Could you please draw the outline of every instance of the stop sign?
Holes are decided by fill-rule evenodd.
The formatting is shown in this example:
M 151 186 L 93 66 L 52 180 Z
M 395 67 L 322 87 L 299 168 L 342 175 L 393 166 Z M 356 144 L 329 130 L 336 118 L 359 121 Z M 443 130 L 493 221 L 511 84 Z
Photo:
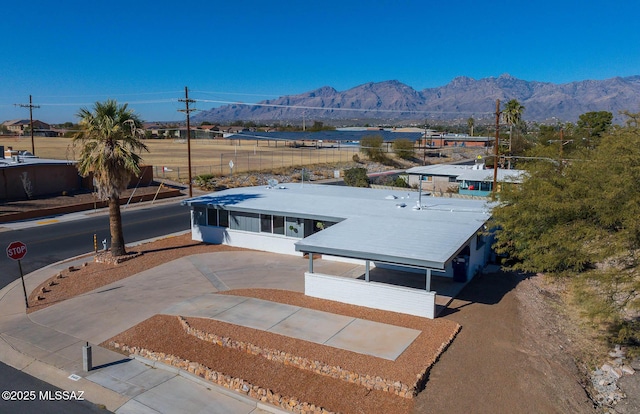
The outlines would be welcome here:
M 23 242 L 19 241 L 15 241 L 10 243 L 6 250 L 7 251 L 7 255 L 10 259 L 15 260 L 20 260 L 26 255 L 27 251 L 27 246 Z

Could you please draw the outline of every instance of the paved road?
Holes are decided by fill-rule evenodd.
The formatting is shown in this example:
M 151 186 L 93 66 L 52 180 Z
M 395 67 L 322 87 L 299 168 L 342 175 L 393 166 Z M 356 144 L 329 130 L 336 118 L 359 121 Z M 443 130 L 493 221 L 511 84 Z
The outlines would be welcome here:
M 54 218 L 47 218 L 35 220 L 28 224 L 8 225 L 3 226 L 6 231 L 0 231 L 0 289 L 18 278 L 20 274 L 18 264 L 6 257 L 6 248 L 12 241 L 19 240 L 28 245 L 28 253 L 21 262 L 24 274 L 64 259 L 93 251 L 93 234 L 97 235 L 99 248 L 103 239 L 109 237 L 109 223 L 107 214 L 85 216 L 79 215 L 70 220 Z M 168 204 L 138 208 L 123 212 L 123 229 L 126 242 L 130 243 L 189 229 L 188 208 L 179 205 L 179 200 Z M 59 413 L 86 414 L 107 412 L 88 402 L 68 401 L 4 401 L 0 398 L 0 413 Z M 41 391 L 54 391 L 58 388 L 0 362 L 0 391 L 34 391 L 39 398 Z
M 28 253 L 21 262 L 23 271 L 26 274 L 45 266 L 67 258 L 94 251 L 94 234 L 97 234 L 98 248 L 102 248 L 102 239 L 109 238 L 109 221 L 106 213 L 97 215 L 77 216 L 81 219 L 67 221 L 55 218 L 45 218 L 32 221 L 30 226 L 24 227 L 17 225 L 18 229 L 0 232 L 0 270 L 0 289 L 20 276 L 18 263 L 6 258 L 6 248 L 12 241 L 19 240 L 27 245 Z M 187 208 L 175 201 L 168 204 L 138 208 L 123 212 L 123 229 L 126 243 L 130 243 L 177 232 L 189 229 L 189 214 Z M 16 226 L 8 225 L 3 227 L 11 229 Z

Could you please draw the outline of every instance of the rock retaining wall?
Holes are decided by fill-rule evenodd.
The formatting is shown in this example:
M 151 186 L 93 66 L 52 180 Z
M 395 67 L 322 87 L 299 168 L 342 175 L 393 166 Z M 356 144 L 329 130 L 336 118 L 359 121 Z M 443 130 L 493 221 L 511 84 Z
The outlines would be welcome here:
M 184 318 L 177 316 L 186 333 L 202 340 L 221 346 L 263 357 L 267 359 L 289 365 L 321 375 L 330 377 L 363 386 L 369 389 L 378 390 L 392 393 L 405 398 L 413 398 L 417 393 L 416 387 L 424 375 L 419 375 L 415 384 L 411 387 L 400 382 L 382 378 L 378 376 L 371 376 L 345 370 L 338 366 L 333 366 L 306 358 L 293 355 L 289 353 L 273 349 L 259 347 L 249 343 L 234 340 L 192 328 Z
M 368 389 L 389 392 L 404 398 L 413 398 L 424 385 L 430 368 L 436 361 L 431 361 L 422 372 L 417 374 L 415 382 L 410 385 L 376 376 L 366 375 L 350 371 L 318 361 L 293 355 L 289 353 L 274 349 L 264 348 L 248 343 L 202 331 L 191 327 L 185 318 L 178 316 L 178 320 L 186 333 L 199 339 L 210 343 L 248 353 L 315 373 L 363 386 Z M 252 398 L 298 413 L 314 413 L 328 414 L 330 411 L 290 396 L 283 396 L 274 391 L 251 384 L 242 379 L 233 377 L 214 370 L 199 363 L 182 359 L 173 355 L 118 343 L 112 342 L 109 344 L 115 348 L 181 369 L 222 386 L 247 395 Z M 447 342 L 443 343 L 437 353 L 438 356 L 448 347 L 459 331 L 459 326 Z
M 291 396 L 283 396 L 276 392 L 252 384 L 239 378 L 235 378 L 207 367 L 197 362 L 182 359 L 173 355 L 149 350 L 137 347 L 132 347 L 114 342 L 110 342 L 111 346 L 129 353 L 141 356 L 148 359 L 156 361 L 187 371 L 204 379 L 212 382 L 224 387 L 249 396 L 262 402 L 272 404 L 278 407 L 286 409 L 295 413 L 308 414 L 334 414 L 332 412 L 312 404 L 300 401 L 296 398 Z

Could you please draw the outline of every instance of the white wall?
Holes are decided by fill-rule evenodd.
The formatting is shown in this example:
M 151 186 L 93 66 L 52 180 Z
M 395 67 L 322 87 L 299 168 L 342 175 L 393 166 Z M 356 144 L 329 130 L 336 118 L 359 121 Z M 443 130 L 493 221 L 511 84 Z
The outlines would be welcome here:
M 397 312 L 433 319 L 435 318 L 435 292 L 426 292 L 426 290 L 420 290 L 373 282 L 366 282 L 362 280 L 305 272 L 305 295 L 330 300 L 366 307 Z
M 192 227 L 192 239 L 214 244 L 223 244 L 238 247 L 289 255 L 302 256 L 302 253 L 295 251 L 294 243 L 300 239 L 266 233 L 258 233 L 213 226 L 200 226 L 196 225 Z

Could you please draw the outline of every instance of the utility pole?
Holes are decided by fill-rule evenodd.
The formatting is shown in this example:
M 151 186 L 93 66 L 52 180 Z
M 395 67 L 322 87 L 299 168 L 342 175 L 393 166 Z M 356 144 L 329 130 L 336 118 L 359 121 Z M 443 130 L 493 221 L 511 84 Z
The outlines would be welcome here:
M 186 109 L 177 111 L 186 112 L 187 126 L 187 138 L 188 160 L 188 173 L 189 197 L 193 197 L 192 186 L 192 174 L 191 161 L 190 138 L 190 112 L 196 109 L 190 109 L 189 106 L 190 103 L 195 103 L 195 100 L 189 99 L 188 94 L 188 89 L 185 85 L 185 99 L 179 99 L 180 102 L 185 102 Z
M 496 133 L 495 131 L 494 165 L 493 182 L 493 186 L 492 191 L 494 199 L 496 194 L 497 188 L 497 174 L 498 168 L 499 146 L 499 132 L 500 110 L 500 101 L 499 99 L 496 100 L 495 125 Z
M 28 107 L 30 112 L 30 131 L 32 147 L 32 154 L 35 155 L 34 135 L 32 110 L 35 108 L 40 108 L 40 106 L 38 105 L 33 105 L 32 102 L 32 95 L 29 95 L 29 104 L 15 104 L 15 106 L 24 107 Z

